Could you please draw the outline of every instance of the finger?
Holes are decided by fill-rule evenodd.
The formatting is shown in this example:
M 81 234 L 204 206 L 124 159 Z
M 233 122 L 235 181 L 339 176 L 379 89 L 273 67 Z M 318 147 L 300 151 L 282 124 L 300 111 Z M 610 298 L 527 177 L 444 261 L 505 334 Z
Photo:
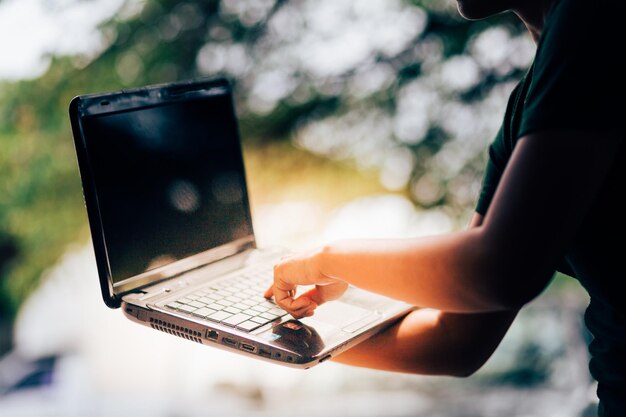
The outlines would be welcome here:
M 278 306 L 294 316 L 302 316 L 306 311 L 316 307 L 317 305 L 307 297 L 300 297 L 294 300 L 283 300 L 281 303 L 277 302 Z
M 311 307 L 312 307 L 313 302 L 310 298 L 301 296 L 295 299 L 291 297 L 286 298 L 281 300 L 276 299 L 277 305 L 291 314 L 300 314 Z
M 292 315 L 294 318 L 299 319 L 313 316 L 315 310 L 313 309 L 311 310 L 305 310 L 303 313 L 293 314 Z
M 302 302 L 301 300 L 298 304 L 295 304 L 294 295 L 295 288 L 280 288 L 278 284 L 275 283 L 272 290 L 276 304 L 282 308 L 288 311 L 292 311 L 296 309 L 301 306 Z
M 308 297 L 316 303 L 320 305 L 326 302 L 338 299 L 344 294 L 348 287 L 347 283 L 339 281 L 335 282 L 335 283 L 327 285 L 318 285 L 313 288 L 302 295 Z
M 317 303 L 312 303 L 309 307 L 304 313 L 303 316 L 305 317 L 309 317 L 313 315 L 315 310 L 317 307 L 318 306 Z
M 265 291 L 264 296 L 265 298 L 269 298 L 268 299 L 273 297 L 273 285 L 272 285 Z
M 274 283 L 272 290 L 276 303 L 282 308 L 290 312 L 297 310 L 297 307 L 293 305 L 296 287 L 296 283 L 291 283 L 285 275 L 286 265 L 293 263 L 290 261 L 282 261 L 274 266 Z
M 302 297 L 306 296 L 318 305 L 319 305 L 323 304 L 326 300 L 324 299 L 323 295 L 318 288 L 319 287 L 314 287 L 308 291 L 301 295 L 304 296 Z
M 307 302 L 309 303 L 303 305 L 299 308 L 290 312 L 290 313 L 294 318 L 298 318 L 307 317 L 312 315 L 314 310 L 317 308 L 317 304 L 313 302 Z

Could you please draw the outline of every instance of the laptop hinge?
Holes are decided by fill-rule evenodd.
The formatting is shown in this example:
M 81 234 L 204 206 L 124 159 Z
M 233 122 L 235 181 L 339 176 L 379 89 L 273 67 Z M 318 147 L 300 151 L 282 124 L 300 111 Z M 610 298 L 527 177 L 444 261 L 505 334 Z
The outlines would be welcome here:
M 164 281 L 176 278 L 206 266 L 220 263 L 225 260 L 246 252 L 257 247 L 253 236 L 248 236 L 219 247 L 211 249 L 187 258 L 180 260 L 168 265 L 144 273 L 114 284 L 114 293 L 119 297 L 137 290 L 146 288 Z
M 148 283 L 142 286 L 120 294 L 120 299 L 129 296 L 135 301 L 142 301 L 167 293 L 202 283 L 212 278 L 221 276 L 236 270 L 244 266 L 248 258 L 256 250 L 251 248 L 246 251 L 231 255 L 218 261 L 203 265 L 167 278 L 154 282 Z

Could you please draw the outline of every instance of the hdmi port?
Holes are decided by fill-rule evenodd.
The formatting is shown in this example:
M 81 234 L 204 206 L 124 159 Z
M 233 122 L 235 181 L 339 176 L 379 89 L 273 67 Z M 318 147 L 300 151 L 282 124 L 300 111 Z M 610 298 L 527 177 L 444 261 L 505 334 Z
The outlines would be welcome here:
M 241 343 L 240 348 L 241 349 L 250 352 L 254 352 L 256 351 L 256 347 L 255 346 L 243 343 Z
M 227 345 L 236 346 L 237 346 L 237 341 L 233 339 L 226 337 L 225 336 L 222 340 L 223 343 Z

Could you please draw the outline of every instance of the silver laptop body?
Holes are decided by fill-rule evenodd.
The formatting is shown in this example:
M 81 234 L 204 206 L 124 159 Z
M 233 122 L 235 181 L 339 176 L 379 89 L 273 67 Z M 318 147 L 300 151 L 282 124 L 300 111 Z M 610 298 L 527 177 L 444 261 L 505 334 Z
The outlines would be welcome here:
M 257 248 L 251 221 L 241 148 L 230 83 L 224 79 L 211 79 L 150 86 L 131 90 L 78 96 L 70 103 L 70 118 L 103 298 L 108 307 L 120 308 L 129 319 L 154 329 L 206 345 L 297 368 L 308 368 L 339 354 L 393 323 L 411 309 L 409 305 L 351 287 L 341 299 L 318 307 L 314 316 L 297 320 L 261 295 L 272 282 L 272 266 L 285 251 Z

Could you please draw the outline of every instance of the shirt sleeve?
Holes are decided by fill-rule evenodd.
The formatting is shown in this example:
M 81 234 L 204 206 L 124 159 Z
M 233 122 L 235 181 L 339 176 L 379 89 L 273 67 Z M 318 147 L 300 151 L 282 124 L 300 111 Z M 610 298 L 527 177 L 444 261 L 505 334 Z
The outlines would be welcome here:
M 483 216 L 485 216 L 494 194 L 502 174 L 502 169 L 499 163 L 498 151 L 503 133 L 501 128 L 493 143 L 489 148 L 489 156 L 482 182 L 481 189 L 477 205 L 475 211 Z
M 512 91 L 508 100 L 502 124 L 495 138 L 489 147 L 488 160 L 482 181 L 481 190 L 475 212 L 485 216 L 505 168 L 513 146 L 511 138 L 511 132 L 517 105 L 521 93 L 523 92 L 526 81 L 525 77 L 516 86 Z
M 534 61 L 532 79 L 524 106 L 518 137 L 540 130 L 564 128 L 577 129 L 610 129 L 622 128 L 626 99 L 626 91 L 624 79 L 626 75 L 626 37 L 623 28 L 625 0 L 555 0 L 546 22 Z

